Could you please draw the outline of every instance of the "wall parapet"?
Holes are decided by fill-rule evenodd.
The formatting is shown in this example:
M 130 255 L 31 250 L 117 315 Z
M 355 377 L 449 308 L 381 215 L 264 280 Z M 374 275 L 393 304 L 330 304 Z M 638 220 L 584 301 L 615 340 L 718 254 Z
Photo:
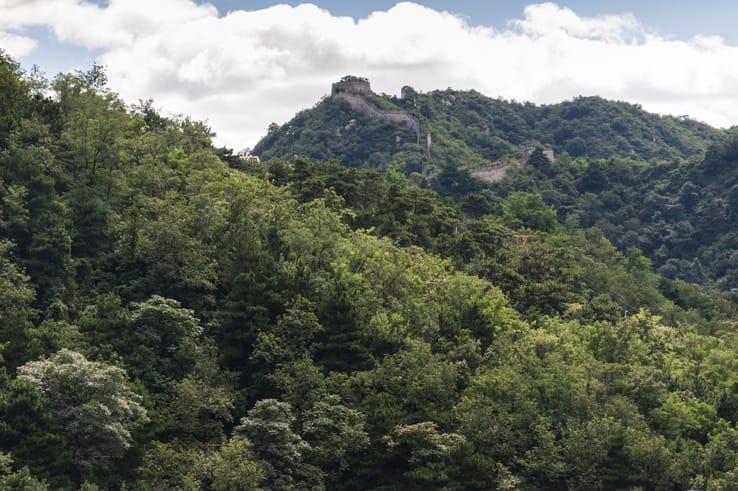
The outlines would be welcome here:
M 332 95 L 335 97 L 344 100 L 350 104 L 353 109 L 374 118 L 387 120 L 406 125 L 416 134 L 416 142 L 420 144 L 420 124 L 417 118 L 402 110 L 387 110 L 379 108 L 360 95 L 348 92 L 339 92 Z

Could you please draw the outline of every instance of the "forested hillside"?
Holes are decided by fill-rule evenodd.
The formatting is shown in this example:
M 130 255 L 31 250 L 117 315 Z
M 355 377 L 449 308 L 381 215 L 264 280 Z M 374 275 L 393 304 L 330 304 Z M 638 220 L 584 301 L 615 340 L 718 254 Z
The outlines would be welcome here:
M 541 194 L 546 202 L 558 210 L 560 219 L 584 228 L 597 227 L 623 251 L 634 246 L 645 253 L 663 276 L 706 285 L 734 295 L 738 290 L 738 236 L 735 232 L 738 216 L 738 137 L 731 133 L 725 142 L 711 145 L 703 157 L 654 164 L 619 158 L 601 159 L 572 159 L 565 155 L 551 165 L 545 164 L 518 169 L 505 180 L 493 186 L 493 194 L 500 195 L 522 190 Z
M 599 230 L 558 224 L 556 210 L 528 190 L 479 191 L 480 206 L 459 205 L 415 184 L 388 162 L 386 173 L 303 158 L 256 163 L 213 146 L 209 129 L 199 122 L 159 115 L 150 102 L 128 108 L 106 84 L 104 70 L 58 76 L 52 83 L 23 74 L 14 61 L 2 55 L 0 65 L 0 489 L 183 489 L 187 490 L 288 489 L 732 489 L 738 487 L 737 305 L 723 296 L 654 274 L 649 260 L 635 248 L 620 253 Z
M 501 158 L 518 154 L 522 146 L 538 143 L 551 146 L 556 154 L 567 152 L 570 156 L 595 158 L 630 157 L 645 161 L 683 159 L 700 154 L 710 143 L 722 140 L 723 132 L 685 117 L 660 116 L 644 111 L 638 106 L 622 102 L 608 101 L 598 97 L 581 97 L 561 103 L 541 106 L 489 98 L 477 92 L 448 90 L 419 93 L 405 86 L 402 98 L 361 94 L 379 108 L 405 111 L 419 120 L 422 135 L 419 143 L 412 132 L 402 125 L 370 117 L 355 110 L 344 100 L 334 97 L 326 97 L 314 107 L 298 113 L 295 118 L 281 126 L 274 124 L 252 152 L 263 159 L 276 158 L 292 159 L 295 155 L 318 159 L 336 159 L 348 166 L 384 168 L 393 162 L 402 163 L 407 174 L 418 172 L 428 176 L 446 168 L 467 169 L 487 165 Z M 430 160 L 427 150 L 427 133 L 431 135 Z
M 640 249 L 664 276 L 704 285 L 730 294 L 738 290 L 738 260 L 734 254 L 738 241 L 735 230 L 738 202 L 738 176 L 734 170 L 738 160 L 738 141 L 734 130 L 718 130 L 685 117 L 660 116 L 644 112 L 638 106 L 585 96 L 558 104 L 541 106 L 491 99 L 477 93 L 448 90 L 421 94 L 405 86 L 402 98 L 360 94 L 369 102 L 385 109 L 403 110 L 419 119 L 423 136 L 431 132 L 430 161 L 426 137 L 418 143 L 410 128 L 361 114 L 340 98 L 328 97 L 313 108 L 302 112 L 282 127 L 272 126 L 268 135 L 253 149 L 256 154 L 293 160 L 297 155 L 319 160 L 334 158 L 349 167 L 391 168 L 411 177 L 413 183 L 430 187 L 443 196 L 452 197 L 467 215 L 479 216 L 499 208 L 501 199 L 514 190 L 542 194 L 545 203 L 556 208 L 559 222 L 585 229 L 596 227 L 625 254 L 631 246 Z M 492 185 L 471 177 L 467 171 L 502 161 L 518 161 L 522 148 L 531 148 L 547 144 L 559 158 L 551 164 L 539 153 L 529 166 L 510 165 L 510 178 Z

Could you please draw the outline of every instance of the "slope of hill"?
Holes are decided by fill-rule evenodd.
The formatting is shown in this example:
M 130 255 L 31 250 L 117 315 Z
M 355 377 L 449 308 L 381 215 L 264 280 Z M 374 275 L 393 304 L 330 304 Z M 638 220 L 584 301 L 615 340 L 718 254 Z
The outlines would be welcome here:
M 598 227 L 623 251 L 636 246 L 649 257 L 660 272 L 668 277 L 711 286 L 726 292 L 738 293 L 738 235 L 735 230 L 738 217 L 738 136 L 730 133 L 725 142 L 709 146 L 704 157 L 696 157 L 684 162 L 665 162 L 657 165 L 641 163 L 626 159 L 560 159 L 550 165 L 528 166 L 518 169 L 491 189 L 502 196 L 521 190 L 540 193 L 546 202 L 556 207 L 562 221 L 568 220 L 583 228 Z
M 402 98 L 379 96 L 368 91 L 352 94 L 383 110 L 404 111 L 419 121 L 421 136 L 419 143 L 408 126 L 375 118 L 338 97 L 330 97 L 273 131 L 254 150 L 265 158 L 305 155 L 315 159 L 334 158 L 346 166 L 383 168 L 397 162 L 407 175 L 416 172 L 430 178 L 430 185 L 441 195 L 454 197 L 468 214 L 475 215 L 495 207 L 499 197 L 514 191 L 542 193 L 546 203 L 556 207 L 561 223 L 568 219 L 582 228 L 599 227 L 624 253 L 631 247 L 640 248 L 665 276 L 710 286 L 726 292 L 738 290 L 738 265 L 733 252 L 737 244 L 734 231 L 738 201 L 735 144 L 731 131 L 719 130 L 685 117 L 658 116 L 644 111 L 635 105 L 586 96 L 554 105 L 541 106 L 491 99 L 478 93 L 447 90 L 421 94 L 405 86 Z M 538 155 L 535 165 L 499 167 L 500 163 L 522 161 L 532 142 L 550 146 L 555 156 L 563 156 L 552 164 Z M 499 181 L 510 170 L 514 170 L 510 178 L 493 186 L 471 178 L 467 172 Z
M 556 211 L 531 192 L 512 192 L 488 211 L 472 219 L 433 191 L 415 186 L 393 166 L 386 172 L 304 160 L 256 162 L 213 147 L 208 127 L 185 118 L 164 118 L 148 104 L 128 108 L 105 84 L 100 70 L 60 76 L 40 91 L 0 51 L 0 341 L 0 489 L 17 490 L 441 489 L 458 490 L 517 489 L 735 489 L 738 482 L 737 306 L 727 298 L 655 274 L 639 251 L 618 252 L 600 232 L 557 225 Z M 381 120 L 374 130 L 410 139 L 418 143 L 409 124 L 389 130 Z M 718 166 L 730 155 L 716 153 Z
M 315 107 L 301 112 L 294 118 L 280 127 L 274 125 L 267 136 L 252 151 L 263 158 L 292 158 L 296 155 L 322 159 L 336 159 L 348 166 L 383 167 L 394 161 L 404 163 L 408 173 L 415 171 L 429 173 L 445 167 L 472 168 L 488 165 L 501 157 L 518 153 L 521 146 L 535 142 L 551 146 L 556 154 L 566 152 L 575 157 L 631 157 L 641 160 L 663 160 L 684 159 L 703 152 L 708 145 L 721 139 L 723 132 L 694 120 L 651 114 L 632 104 L 608 101 L 598 97 L 581 97 L 558 104 L 540 106 L 489 98 L 477 92 L 448 90 L 419 93 L 405 86 L 401 98 L 376 95 L 370 92 L 353 93 L 354 98 L 363 98 L 368 104 L 381 109 L 404 112 L 419 122 L 421 137 L 416 139 L 407 125 L 374 117 L 334 93 Z

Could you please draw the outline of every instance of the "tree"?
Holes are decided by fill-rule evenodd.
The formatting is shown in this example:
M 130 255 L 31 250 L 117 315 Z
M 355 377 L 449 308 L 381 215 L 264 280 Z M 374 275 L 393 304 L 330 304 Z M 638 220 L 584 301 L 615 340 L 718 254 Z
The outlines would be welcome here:
M 552 231 L 556 224 L 557 216 L 555 210 L 544 203 L 540 195 L 522 192 L 511 193 L 503 207 L 503 216 L 507 225 L 513 228 L 527 228 L 535 230 L 548 231 Z
M 538 146 L 533 151 L 528 158 L 526 163 L 538 169 L 544 169 L 550 167 L 551 163 L 548 158 L 544 153 L 542 147 Z
M 213 476 L 212 487 L 215 491 L 249 491 L 263 489 L 259 486 L 266 478 L 265 473 L 255 459 L 251 443 L 246 438 L 239 436 L 234 436 L 234 438 L 219 450 L 212 459 L 211 470 Z
M 233 410 L 234 402 L 233 378 L 230 373 L 221 371 L 217 362 L 217 352 L 214 346 L 206 340 L 194 346 L 193 353 L 195 364 L 190 373 L 174 385 L 171 399 L 162 411 L 164 418 L 164 425 L 170 434 L 184 441 L 208 443 L 221 443 L 224 439 L 223 424 L 232 421 L 231 411 Z
M 94 355 L 108 357 L 122 357 L 130 376 L 144 384 L 156 406 L 156 420 L 169 437 L 220 443 L 224 437 L 222 426 L 224 421 L 231 421 L 230 411 L 233 405 L 232 382 L 228 374 L 221 371 L 218 365 L 216 348 L 208 338 L 203 337 L 200 322 L 192 310 L 183 308 L 178 301 L 155 295 L 141 303 L 133 303 L 130 311 L 121 305 L 119 296 L 111 294 L 98 297 L 96 303 L 85 310 L 79 322 Z
M 9 57 L 1 48 L 0 51 L 0 107 L 3 109 L 0 112 L 0 148 L 4 148 L 7 143 L 7 138 L 9 133 L 22 118 L 24 111 L 27 107 L 28 88 L 22 77 L 22 73 L 20 69 L 20 65 Z
M 123 369 L 103 363 L 89 361 L 81 354 L 64 348 L 45 360 L 30 362 L 18 368 L 19 379 L 28 381 L 40 389 L 49 401 L 49 406 L 53 416 L 61 425 L 78 472 L 77 483 L 87 480 L 102 481 L 114 461 L 122 457 L 133 444 L 132 431 L 148 420 L 145 409 L 140 402 L 140 397 L 132 391 Z
M 133 375 L 141 379 L 149 389 L 159 392 L 169 388 L 173 382 L 182 378 L 193 368 L 195 361 L 194 344 L 203 331 L 192 310 L 183 308 L 178 301 L 155 295 L 144 302 L 133 304 L 129 337 L 121 347 L 120 354 L 124 355 Z
M 661 429 L 663 434 L 671 438 L 685 437 L 704 442 L 708 434 L 715 424 L 716 416 L 714 407 L 693 397 L 686 397 L 672 392 L 660 407 L 651 410 L 651 416 L 655 425 Z
M 391 451 L 398 456 L 404 467 L 403 478 L 403 483 L 411 489 L 462 489 L 463 476 L 459 472 L 459 457 L 464 449 L 468 445 L 465 438 L 459 434 L 439 432 L 436 423 L 425 421 L 411 425 L 398 425 L 391 434 L 384 438 L 385 442 Z
M 312 462 L 319 466 L 335 480 L 339 479 L 340 473 L 348 469 L 349 465 L 349 457 L 363 449 L 369 445 L 369 438 L 364 428 L 365 424 L 365 416 L 358 411 L 342 405 L 338 396 L 331 395 L 318 402 L 307 412 L 303 416 L 302 432 L 311 449 L 307 454 Z
M 433 352 L 429 343 L 410 338 L 405 349 L 384 358 L 381 363 L 373 372 L 369 372 L 371 379 L 370 384 L 377 388 L 365 396 L 361 408 L 368 418 L 369 427 L 373 433 L 387 434 L 397 423 L 408 423 L 425 420 L 446 424 L 451 418 L 452 407 L 458 396 L 459 387 L 463 387 L 464 379 L 465 363 L 452 362 Z
M 39 305 L 44 308 L 56 300 L 66 301 L 72 281 L 70 253 L 72 242 L 70 231 L 69 208 L 57 189 L 64 177 L 51 150 L 53 145 L 48 126 L 37 120 L 23 120 L 11 134 L 9 150 L 0 154 L 0 176 L 7 187 L 7 195 L 3 197 L 3 228 L 16 245 L 19 261 L 31 278 L 31 282 L 36 290 Z
M 142 209 L 130 212 L 147 216 L 155 215 L 154 219 L 142 220 L 137 216 L 130 216 L 129 221 L 129 228 L 119 242 L 117 251 L 125 277 L 130 278 L 129 294 L 132 299 L 139 299 L 152 295 L 160 295 L 178 300 L 188 307 L 203 310 L 212 306 L 216 275 L 214 258 L 210 255 L 213 251 L 194 233 L 194 216 L 186 205 L 173 199 L 165 201 L 143 199 Z
M 63 435 L 63 429 L 50 410 L 48 401 L 37 387 L 25 380 L 10 379 L 4 369 L 0 368 L 0 452 L 10 452 L 18 466 L 28 467 L 34 475 L 47 479 L 53 488 L 67 488 L 72 485 L 69 478 L 71 463 L 71 454 L 66 448 L 66 441 Z
M 12 473 L 12 465 L 13 461 L 10 455 L 6 454 L 0 453 L 0 491 L 46 491 L 49 489 L 46 484 L 32 476 L 28 468 L 26 467 Z
M 480 371 L 463 394 L 455 410 L 459 422 L 458 431 L 474 444 L 479 452 L 498 462 L 511 462 L 516 455 L 521 455 L 532 443 L 532 433 L 530 429 L 539 413 L 536 401 L 535 389 L 528 379 L 514 363 L 502 363 L 497 368 Z
M 10 257 L 12 246 L 11 242 L 0 240 L 0 361 L 5 367 L 15 368 L 27 358 L 29 330 L 31 326 L 30 320 L 34 312 L 31 306 L 35 293 L 28 283 L 30 279 L 17 265 Z
M 103 67 L 96 65 L 88 72 L 58 76 L 53 83 L 53 87 L 58 97 L 63 119 L 65 123 L 61 138 L 63 159 L 67 161 L 69 168 L 79 175 L 84 175 L 94 184 L 99 169 L 106 169 L 111 177 L 119 162 L 118 152 L 126 126 L 132 119 L 128 117 L 124 104 L 116 95 L 105 88 L 106 77 Z
M 305 462 L 305 458 L 310 449 L 310 445 L 294 432 L 292 426 L 295 420 L 289 404 L 272 399 L 265 399 L 257 402 L 248 414 L 234 430 L 234 437 L 245 437 L 253 444 L 254 454 L 259 465 L 266 473 L 266 486 L 271 489 L 292 490 L 311 489 L 322 486 L 323 474 L 318 468 Z
M 208 472 L 208 461 L 203 452 L 190 448 L 183 448 L 176 445 L 159 442 L 153 442 L 143 455 L 142 461 L 137 470 L 137 478 L 134 484 L 134 489 L 142 491 L 153 491 L 165 489 L 175 489 L 183 491 L 198 491 L 202 489 L 202 482 Z

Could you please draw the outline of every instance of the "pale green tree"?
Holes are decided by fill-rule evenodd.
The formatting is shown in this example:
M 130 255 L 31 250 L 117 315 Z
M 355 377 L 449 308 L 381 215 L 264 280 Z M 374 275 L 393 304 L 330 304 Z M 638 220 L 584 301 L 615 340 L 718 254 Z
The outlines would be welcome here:
M 212 488 L 217 491 L 253 491 L 262 489 L 260 485 L 264 480 L 266 475 L 256 461 L 251 444 L 247 439 L 241 436 L 235 436 L 232 440 L 223 446 L 213 457 L 211 461 L 212 483 Z
M 18 377 L 37 386 L 46 397 L 53 416 L 62 427 L 81 481 L 97 481 L 103 478 L 113 461 L 123 457 L 127 449 L 134 445 L 132 431 L 148 420 L 147 415 L 138 395 L 131 389 L 125 371 L 118 367 L 99 362 L 88 361 L 82 354 L 67 349 L 63 349 L 46 359 L 28 363 L 18 368 Z
M 265 483 L 267 488 L 285 490 L 319 489 L 323 487 L 323 474 L 320 469 L 305 462 L 305 458 L 311 450 L 311 446 L 300 437 L 293 429 L 295 418 L 289 404 L 273 399 L 265 399 L 257 402 L 235 430 L 234 437 L 245 437 L 252 442 L 256 460 L 260 467 L 264 469 L 267 478 Z
M 468 444 L 467 440 L 461 435 L 454 433 L 444 433 L 439 431 L 437 426 L 434 422 L 425 421 L 410 425 L 397 425 L 392 433 L 384 437 L 384 441 L 392 453 L 398 457 L 398 462 L 403 471 L 401 479 L 403 483 L 413 489 L 429 488 L 436 489 L 453 489 L 453 482 L 459 479 L 459 468 L 460 458 Z
M 32 476 L 27 466 L 17 471 L 12 470 L 13 461 L 11 455 L 0 452 L 0 491 L 46 491 L 50 488 L 44 482 L 39 480 Z
M 369 437 L 365 430 L 365 416 L 359 411 L 349 408 L 342 404 L 339 397 L 335 395 L 329 395 L 317 403 L 303 415 L 302 434 L 311 447 L 309 454 L 310 459 L 335 479 L 349 467 L 349 458 L 369 446 Z

